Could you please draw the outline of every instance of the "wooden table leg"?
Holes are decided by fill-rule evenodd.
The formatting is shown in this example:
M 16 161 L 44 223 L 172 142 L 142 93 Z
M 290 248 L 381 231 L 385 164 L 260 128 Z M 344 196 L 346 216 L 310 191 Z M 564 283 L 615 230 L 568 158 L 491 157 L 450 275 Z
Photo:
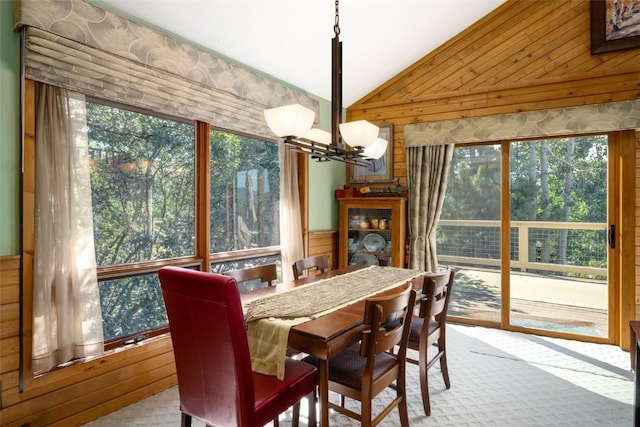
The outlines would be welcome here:
M 318 398 L 320 413 L 320 427 L 329 427 L 328 394 L 328 359 L 318 359 L 317 361 L 318 377 L 319 375 L 318 384 L 318 389 L 319 391 Z

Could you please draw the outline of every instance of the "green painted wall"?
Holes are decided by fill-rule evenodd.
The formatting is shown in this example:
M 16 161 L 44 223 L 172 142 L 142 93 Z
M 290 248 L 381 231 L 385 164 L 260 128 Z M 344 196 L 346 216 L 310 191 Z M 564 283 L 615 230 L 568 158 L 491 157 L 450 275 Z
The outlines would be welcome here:
M 0 0 L 0 256 L 17 255 L 20 251 L 20 193 L 19 189 L 21 168 L 20 153 L 20 76 L 19 72 L 20 64 L 20 34 L 12 32 L 13 22 L 13 2 L 8 0 Z
M 20 254 L 20 194 L 19 190 L 21 166 L 20 153 L 20 77 L 19 73 L 20 61 L 19 57 L 20 35 L 12 31 L 13 23 L 13 2 L 8 0 L 0 0 L 0 256 Z M 334 197 L 334 189 L 343 187 L 346 179 L 345 164 L 338 162 L 320 162 L 310 161 L 309 168 L 309 231 L 328 230 L 338 230 L 338 205 Z M 330 101 L 319 99 L 321 112 L 320 127 L 326 130 L 330 129 Z M 91 1 L 107 10 L 100 1 Z

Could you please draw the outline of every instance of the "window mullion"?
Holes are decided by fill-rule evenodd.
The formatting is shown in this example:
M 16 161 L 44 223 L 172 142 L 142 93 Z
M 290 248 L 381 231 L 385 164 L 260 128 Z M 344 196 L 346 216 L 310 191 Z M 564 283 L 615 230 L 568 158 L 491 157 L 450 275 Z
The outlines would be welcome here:
M 211 152 L 210 147 L 210 127 L 209 123 L 197 121 L 196 124 L 196 217 L 195 228 L 196 248 L 196 257 L 202 260 L 202 271 L 210 271 L 210 220 L 210 167 L 209 169 Z

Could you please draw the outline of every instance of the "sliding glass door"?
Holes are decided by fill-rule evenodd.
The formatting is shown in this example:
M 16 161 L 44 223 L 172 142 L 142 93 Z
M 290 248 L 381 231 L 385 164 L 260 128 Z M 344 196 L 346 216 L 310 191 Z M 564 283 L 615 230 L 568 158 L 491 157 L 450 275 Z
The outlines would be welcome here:
M 450 315 L 481 323 L 488 322 L 500 322 L 502 301 L 500 266 L 501 248 L 500 218 L 501 176 L 501 145 L 477 145 L 466 147 L 456 147 L 449 174 L 447 191 L 437 232 L 437 250 L 440 264 L 450 266 L 456 270 L 454 286 L 448 312 Z
M 449 176 L 447 192 L 438 230 L 437 247 L 439 263 L 457 270 L 448 315 L 462 322 L 478 324 L 497 324 L 504 328 L 519 330 L 533 330 L 555 336 L 582 336 L 607 340 L 609 332 L 608 238 L 609 234 L 608 207 L 608 141 L 605 135 L 597 135 L 456 147 Z
M 607 240 L 607 136 L 586 136 L 510 143 L 509 165 L 510 245 L 513 251 L 510 264 L 509 291 L 509 323 L 513 326 L 555 331 L 606 338 L 608 334 Z

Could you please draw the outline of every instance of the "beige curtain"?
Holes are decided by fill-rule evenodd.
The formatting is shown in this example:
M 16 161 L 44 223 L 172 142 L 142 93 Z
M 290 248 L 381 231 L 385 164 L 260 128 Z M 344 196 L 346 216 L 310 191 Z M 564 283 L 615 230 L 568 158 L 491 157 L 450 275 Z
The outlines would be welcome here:
M 409 203 L 409 223 L 410 251 L 409 268 L 433 272 L 437 271 L 438 265 L 436 246 L 436 230 L 442 209 L 447 185 L 447 177 L 454 150 L 454 144 L 447 144 L 443 145 L 432 145 L 416 147 L 407 147 Z
M 33 310 L 33 372 L 47 371 L 59 364 L 78 358 L 99 355 L 103 350 L 103 333 L 99 292 L 97 282 L 88 162 L 86 124 L 83 99 L 70 98 L 66 90 L 43 84 L 37 85 L 36 137 L 35 232 Z
M 281 141 L 279 144 L 280 166 L 280 236 L 282 271 L 282 278 L 285 283 L 293 280 L 292 264 L 297 260 L 303 258 L 304 252 L 303 247 L 302 228 L 300 211 L 297 158 L 297 154 L 288 149 Z

